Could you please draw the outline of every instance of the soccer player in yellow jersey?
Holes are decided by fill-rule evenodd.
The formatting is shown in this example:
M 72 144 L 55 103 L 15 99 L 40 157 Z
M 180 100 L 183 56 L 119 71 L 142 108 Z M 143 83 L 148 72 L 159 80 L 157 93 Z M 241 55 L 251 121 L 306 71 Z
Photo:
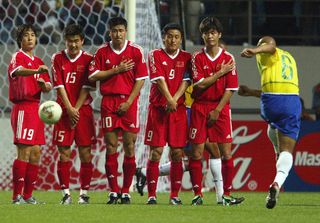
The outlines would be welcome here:
M 248 58 L 256 57 L 258 69 L 261 75 L 261 115 L 276 131 L 280 153 L 276 165 L 276 175 L 274 181 L 270 186 L 268 195 L 266 201 L 266 207 L 270 209 L 274 208 L 276 204 L 280 189 L 287 177 L 293 163 L 293 158 L 292 154 L 298 137 L 300 126 L 301 103 L 299 97 L 298 75 L 295 61 L 291 54 L 286 51 L 277 48 L 275 40 L 269 36 L 263 36 L 258 42 L 257 47 L 243 49 L 240 56 Z

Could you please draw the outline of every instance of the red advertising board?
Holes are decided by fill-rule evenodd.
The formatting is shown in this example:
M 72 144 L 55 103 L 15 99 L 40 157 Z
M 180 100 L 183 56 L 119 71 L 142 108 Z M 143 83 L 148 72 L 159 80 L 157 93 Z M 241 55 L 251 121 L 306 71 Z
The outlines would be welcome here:
M 273 147 L 267 136 L 267 124 L 263 121 L 233 121 L 233 136 L 232 151 L 236 169 L 233 184 L 234 189 L 244 191 L 266 191 L 273 180 L 275 175 L 275 165 L 276 159 Z

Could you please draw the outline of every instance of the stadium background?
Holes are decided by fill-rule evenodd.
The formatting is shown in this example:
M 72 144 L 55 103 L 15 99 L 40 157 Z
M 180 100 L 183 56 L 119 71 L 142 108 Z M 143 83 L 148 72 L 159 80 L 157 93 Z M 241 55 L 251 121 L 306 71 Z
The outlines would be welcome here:
M 319 80 L 318 71 L 320 67 L 318 60 L 320 56 L 319 46 L 319 13 L 320 7 L 318 1 L 265 1 L 265 14 L 258 12 L 260 1 L 222 1 L 202 1 L 202 11 L 195 14 L 188 9 L 188 4 L 195 1 L 178 1 L 185 10 L 171 14 L 170 1 L 136 0 L 136 30 L 135 41 L 144 48 L 145 55 L 152 49 L 161 47 L 161 38 L 160 29 L 171 17 L 178 16 L 182 12 L 186 13 L 185 17 L 198 20 L 204 16 L 213 13 L 222 20 L 225 28 L 224 40 L 228 43 L 228 50 L 235 56 L 239 73 L 239 83 L 251 86 L 259 86 L 259 77 L 254 60 L 245 60 L 239 57 L 239 53 L 244 46 L 254 44 L 261 34 L 272 34 L 284 48 L 292 53 L 297 62 L 300 77 L 301 95 L 308 109 L 311 105 L 311 89 Z M 17 49 L 14 39 L 14 28 L 24 21 L 33 22 L 39 30 L 39 43 L 36 49 L 36 54 L 42 58 L 49 66 L 51 55 L 55 52 L 64 48 L 63 40 L 61 34 L 64 26 L 69 22 L 77 22 L 84 26 L 86 34 L 85 49 L 93 53 L 98 46 L 104 42 L 107 35 L 106 21 L 113 16 L 123 16 L 126 11 L 123 1 L 117 0 L 101 1 L 89 0 L 63 1 L 56 0 L 46 1 L 42 0 L 32 1 L 9 1 L 3 0 L 0 6 L 0 56 L 1 60 L 0 69 L 1 73 L 0 82 L 0 189 L 8 191 L 11 187 L 11 165 L 15 155 L 15 149 L 12 143 L 12 133 L 10 125 L 10 113 L 11 105 L 8 99 L 7 67 L 12 55 Z M 265 190 L 272 179 L 273 173 L 263 171 L 273 166 L 274 160 L 271 145 L 268 141 L 265 134 L 266 126 L 258 116 L 259 101 L 252 98 L 242 98 L 235 95 L 232 100 L 235 139 L 233 145 L 237 173 L 233 182 L 235 189 L 242 190 L 261 191 Z M 297 148 L 304 161 L 297 162 L 285 187 L 289 190 L 320 190 L 319 172 L 320 160 L 319 123 L 305 123 L 307 131 L 302 134 L 303 138 Z M 37 188 L 49 190 L 58 188 L 56 172 L 56 160 L 58 156 L 57 150 L 51 145 L 51 126 L 46 126 L 47 145 L 43 147 L 42 155 L 40 177 Z M 139 167 L 145 166 L 148 150 L 143 144 L 143 139 L 149 88 L 150 84 L 146 83 L 142 91 L 140 101 L 140 115 L 142 126 L 136 145 L 137 163 Z M 101 133 L 99 133 L 99 141 L 93 150 L 95 170 L 92 189 L 103 189 L 108 186 L 104 174 L 104 167 L 105 149 Z M 201 48 L 199 37 L 193 39 L 188 32 L 186 46 L 188 51 L 193 52 Z M 72 174 L 71 188 L 78 188 L 79 159 L 75 159 Z M 95 125 L 99 129 L 98 111 L 101 97 L 98 92 L 93 92 L 97 120 Z M 161 177 L 158 190 L 165 191 L 169 189 L 168 178 Z M 188 174 L 184 174 L 183 189 L 191 189 Z M 271 7 L 276 8 L 286 8 L 288 12 L 278 11 L 274 14 L 267 14 Z M 212 180 L 209 173 L 204 182 L 206 187 L 213 188 Z M 43 100 L 54 99 L 55 91 L 44 97 Z M 189 30 L 190 20 L 185 19 L 185 25 Z M 264 17 L 264 21 L 260 27 L 256 25 Z M 168 161 L 165 153 L 161 163 Z M 119 181 L 121 184 L 121 166 L 119 172 Z M 77 157 L 76 150 L 73 150 L 73 157 Z M 298 6 L 294 2 L 301 2 Z M 300 7 L 300 13 L 296 7 Z M 121 143 L 118 150 L 121 151 Z

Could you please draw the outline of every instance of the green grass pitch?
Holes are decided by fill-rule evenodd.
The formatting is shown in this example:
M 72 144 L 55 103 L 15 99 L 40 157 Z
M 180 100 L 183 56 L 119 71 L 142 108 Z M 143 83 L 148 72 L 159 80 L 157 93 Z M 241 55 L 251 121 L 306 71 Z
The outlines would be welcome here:
M 265 208 L 265 201 L 266 193 L 234 193 L 235 196 L 244 196 L 246 199 L 243 204 L 236 206 L 218 206 L 215 201 L 215 196 L 214 192 L 209 192 L 204 194 L 204 206 L 190 206 L 193 195 L 191 192 L 181 192 L 180 196 L 183 202 L 183 206 L 172 206 L 168 205 L 169 193 L 158 193 L 158 204 L 149 206 L 145 204 L 147 198 L 146 194 L 142 197 L 136 193 L 132 193 L 132 205 L 106 205 L 107 192 L 90 192 L 90 205 L 77 205 L 78 192 L 72 192 L 73 204 L 68 206 L 59 205 L 59 202 L 62 196 L 60 192 L 49 192 L 37 191 L 33 194 L 38 200 L 45 201 L 46 205 L 11 205 L 11 192 L 0 192 L 0 223 L 8 223 L 15 222 L 22 223 L 49 223 L 53 222 L 62 223 L 85 223 L 98 222 L 111 223 L 115 222 L 146 223 L 158 222 L 161 223 L 170 223 L 174 222 L 181 223 L 197 223 L 201 222 L 220 223 L 229 222 L 233 223 L 242 222 L 266 222 L 270 223 L 277 222 L 283 222 L 290 223 L 294 222 L 311 223 L 320 221 L 320 193 L 297 193 L 281 192 L 279 201 L 274 209 L 270 210 Z

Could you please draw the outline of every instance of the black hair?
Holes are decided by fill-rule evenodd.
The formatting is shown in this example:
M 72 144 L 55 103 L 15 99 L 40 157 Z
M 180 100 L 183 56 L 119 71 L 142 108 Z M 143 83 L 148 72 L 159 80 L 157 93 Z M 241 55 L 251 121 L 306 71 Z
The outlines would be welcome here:
M 223 31 L 223 27 L 221 23 L 216 17 L 212 16 L 208 17 L 207 17 L 202 20 L 199 26 L 199 29 L 201 33 L 202 34 L 206 32 L 207 32 L 212 29 L 218 31 L 216 32 L 222 33 Z
M 182 28 L 179 24 L 175 23 L 168 23 L 168 24 L 164 26 L 161 32 L 162 36 L 164 37 L 166 33 L 170 30 L 178 30 L 181 34 L 182 38 L 184 35 L 184 33 Z
M 17 29 L 16 34 L 16 41 L 19 48 L 21 48 L 21 43 L 24 33 L 25 32 L 29 30 L 32 30 L 35 34 L 36 38 L 37 36 L 37 32 L 35 27 L 31 24 L 22 24 L 24 25 L 20 25 Z M 37 40 L 36 43 L 37 45 Z
M 122 17 L 115 17 L 111 18 L 108 22 L 108 26 L 110 30 L 114 27 L 118 25 L 124 25 L 126 30 L 127 28 L 127 20 Z
M 84 34 L 82 26 L 81 26 L 77 24 L 70 24 L 66 26 L 64 30 L 64 38 L 68 37 L 66 36 L 71 36 L 78 35 L 82 38 L 80 39 L 84 39 Z

